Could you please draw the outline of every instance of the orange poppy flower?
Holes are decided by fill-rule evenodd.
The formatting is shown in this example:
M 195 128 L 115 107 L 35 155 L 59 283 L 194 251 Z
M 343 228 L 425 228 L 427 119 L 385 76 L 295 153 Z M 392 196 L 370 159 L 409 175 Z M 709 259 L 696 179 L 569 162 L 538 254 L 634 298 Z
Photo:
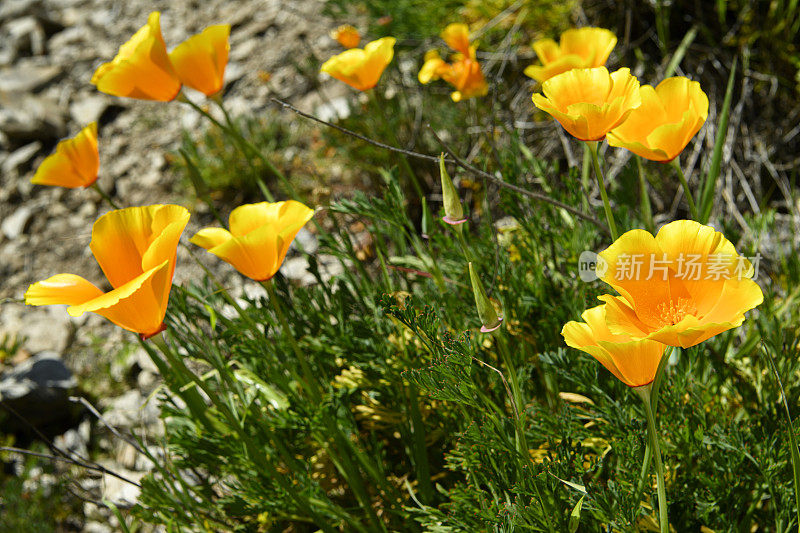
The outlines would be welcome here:
M 169 54 L 169 58 L 181 83 L 208 96 L 212 96 L 218 93 L 223 87 L 225 69 L 228 61 L 230 25 L 212 25 L 181 43 Z
M 684 77 L 672 77 L 662 81 L 655 89 L 648 85 L 640 87 L 641 105 L 633 111 L 623 123 L 608 133 L 608 145 L 625 148 L 646 159 L 663 162 L 671 161 L 681 153 L 691 139 L 699 130 L 707 119 L 709 102 L 699 83 L 691 81 Z
M 313 210 L 294 200 L 272 203 L 266 202 L 242 205 L 231 212 L 229 219 L 230 231 L 221 228 L 211 227 L 202 229 L 189 240 L 229 263 L 242 274 L 256 281 L 265 281 L 272 278 L 278 271 L 293 240 L 298 232 L 313 215 Z
M 360 42 L 361 37 L 357 29 L 351 25 L 343 25 L 331 32 L 331 37 L 341 44 L 345 48 L 349 49 L 357 47 Z
M 72 274 L 58 274 L 43 281 L 32 284 L 25 293 L 25 302 L 29 305 L 69 305 L 67 312 L 76 318 L 86 312 L 95 312 L 122 328 L 138 333 L 145 338 L 162 331 L 176 260 L 176 249 L 181 235 L 189 219 L 189 212 L 183 207 L 176 205 L 154 205 L 142 207 L 133 207 L 109 212 L 98 219 L 93 226 L 90 248 L 112 287 L 111 291 L 106 293 L 82 277 Z
M 152 12 L 149 16 L 147 24 L 137 31 L 131 39 L 120 47 L 118 54 L 113 60 L 100 66 L 95 72 L 91 80 L 98 90 L 111 95 L 150 100 L 171 101 L 179 94 L 181 83 L 170 61 L 160 29 L 160 12 Z
M 582 315 L 584 322 L 569 321 L 561 331 L 567 345 L 592 355 L 616 377 L 630 387 L 640 387 L 652 382 L 666 347 L 663 343 L 650 340 L 634 340 L 629 335 L 615 334 L 610 331 L 606 321 L 606 305 L 601 305 L 585 311 Z
M 457 102 L 474 97 L 485 96 L 488 92 L 488 86 L 476 57 L 476 45 L 470 45 L 468 28 L 465 24 L 455 23 L 447 26 L 440 36 L 450 47 L 458 52 L 454 57 L 453 63 L 446 63 L 435 50 L 426 53 L 424 64 L 418 75 L 419 83 L 426 84 L 434 80 L 441 79 L 454 86 L 457 90 L 450 95 L 453 101 Z
M 550 38 L 538 40 L 532 45 L 542 65 L 531 65 L 524 70 L 524 74 L 538 81 L 543 82 L 559 74 L 575 68 L 590 68 L 604 66 L 610 54 L 617 42 L 616 36 L 607 29 L 591 27 L 566 30 L 561 36 L 558 44 Z
M 59 142 L 54 153 L 48 156 L 39 167 L 31 181 L 35 184 L 57 186 L 69 188 L 88 187 L 96 182 L 99 169 L 99 156 L 97 142 L 97 122 L 92 122 L 84 128 L 74 137 Z
M 356 48 L 350 49 L 330 58 L 322 65 L 320 70 L 358 90 L 363 91 L 373 88 L 378 82 L 382 73 L 391 61 L 393 57 L 393 49 L 396 39 L 392 37 L 385 37 L 369 43 L 362 49 Z
M 610 74 L 605 67 L 584 69 L 574 69 L 558 75 L 545 81 L 542 86 L 543 94 L 533 94 L 533 101 L 535 106 L 553 116 L 573 136 L 584 141 L 598 141 L 603 139 L 609 131 L 623 123 L 632 111 L 641 104 L 639 83 L 636 77 L 632 76 L 628 68 L 622 68 Z
M 673 346 L 690 347 L 726 330 L 740 326 L 744 320 L 744 313 L 763 302 L 762 289 L 751 279 L 755 269 L 747 259 L 738 255 L 734 247 L 723 235 L 712 228 L 690 220 L 681 220 L 664 225 L 655 237 L 643 230 L 635 229 L 624 234 L 599 255 L 605 264 L 598 273 L 600 278 L 619 292 L 620 296 L 604 295 L 599 298 L 606 303 L 606 322 L 611 333 L 630 337 L 635 340 L 649 339 Z

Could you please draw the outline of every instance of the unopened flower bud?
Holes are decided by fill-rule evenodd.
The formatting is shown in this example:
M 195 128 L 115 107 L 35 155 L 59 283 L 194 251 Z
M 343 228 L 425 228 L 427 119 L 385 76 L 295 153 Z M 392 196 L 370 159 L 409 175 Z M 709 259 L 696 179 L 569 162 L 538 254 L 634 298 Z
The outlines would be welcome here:
M 503 319 L 498 316 L 494 306 L 485 291 L 482 283 L 475 271 L 471 262 L 468 263 L 471 283 L 474 297 L 478 314 L 482 324 L 481 332 L 490 332 L 496 330 L 500 325 Z
M 456 189 L 452 181 L 445 168 L 444 154 L 440 154 L 440 171 L 443 202 L 445 213 L 443 220 L 450 225 L 458 225 L 465 222 L 463 208 Z

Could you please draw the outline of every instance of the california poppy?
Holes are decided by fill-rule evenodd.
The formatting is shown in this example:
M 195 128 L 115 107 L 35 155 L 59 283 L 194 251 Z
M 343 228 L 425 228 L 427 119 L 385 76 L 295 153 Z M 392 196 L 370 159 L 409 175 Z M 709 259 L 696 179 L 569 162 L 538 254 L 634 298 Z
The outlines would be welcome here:
M 294 200 L 273 203 L 265 202 L 239 206 L 231 212 L 229 219 L 230 232 L 224 228 L 210 227 L 202 229 L 191 238 L 190 242 L 198 245 L 232 265 L 242 274 L 256 281 L 265 281 L 272 278 L 280 268 L 290 245 L 299 230 L 313 215 L 313 210 Z
M 373 88 L 378 82 L 382 73 L 391 61 L 394 53 L 393 49 L 396 39 L 392 37 L 385 37 L 369 43 L 363 49 L 357 48 L 350 49 L 330 58 L 322 65 L 320 70 L 339 80 L 344 82 L 358 90 L 363 91 Z
M 738 255 L 732 243 L 711 227 L 690 220 L 679 220 L 663 226 L 655 237 L 646 231 L 637 229 L 625 233 L 608 248 L 599 254 L 606 267 L 599 277 L 614 288 L 621 296 L 604 295 L 599 298 L 606 303 L 606 321 L 610 333 L 627 336 L 636 340 L 649 339 L 673 346 L 690 347 L 726 330 L 740 326 L 744 320 L 744 313 L 763 302 L 762 289 L 751 279 L 755 268 L 746 258 Z
M 612 333 L 606 322 L 606 305 L 601 305 L 584 311 L 582 315 L 583 322 L 569 321 L 561 331 L 567 345 L 592 355 L 616 377 L 630 387 L 638 387 L 652 383 L 666 347 L 663 343 L 650 340 L 634 340 L 630 336 Z
M 348 49 L 357 47 L 360 42 L 361 37 L 357 29 L 351 25 L 343 25 L 331 32 L 331 37 L 344 47 Z
M 228 61 L 230 24 L 211 26 L 181 43 L 169 54 L 169 58 L 181 83 L 208 96 L 212 96 L 218 93 L 223 87 L 225 69 Z
M 709 102 L 699 83 L 683 77 L 672 77 L 662 81 L 655 89 L 651 86 L 645 85 L 640 87 L 641 105 L 632 111 L 624 122 L 609 132 L 607 138 L 609 145 L 625 148 L 646 159 L 664 162 L 671 161 L 681 153 L 691 139 L 699 130 L 707 119 Z
M 89 311 L 99 314 L 122 328 L 138 333 L 144 338 L 151 336 L 162 330 L 176 261 L 176 249 L 181 235 L 189 219 L 189 212 L 183 207 L 176 205 L 153 205 L 142 207 L 133 207 L 112 211 L 100 217 L 93 226 L 90 248 L 112 287 L 111 291 L 106 293 L 82 277 L 72 274 L 58 274 L 43 281 L 32 284 L 25 293 L 25 302 L 29 305 L 69 305 L 66 312 L 75 317 Z
M 434 49 L 426 53 L 425 61 L 418 75 L 420 83 L 425 84 L 441 78 L 458 89 L 451 94 L 453 101 L 457 102 L 474 97 L 485 96 L 488 92 L 488 86 L 476 57 L 476 45 L 470 45 L 468 28 L 465 24 L 455 23 L 447 26 L 441 35 L 442 39 L 454 50 L 458 52 L 453 58 L 452 64 L 445 62 Z
M 146 25 L 136 32 L 130 40 L 121 46 L 117 55 L 112 61 L 101 65 L 95 72 L 91 81 L 100 91 L 111 95 L 150 100 L 171 101 L 179 94 L 181 83 L 170 61 L 160 29 L 160 13 L 156 11 L 150 14 Z
M 543 83 L 542 88 L 544 94 L 533 94 L 533 101 L 535 105 L 555 118 L 573 136 L 584 141 L 598 141 L 603 139 L 609 131 L 623 123 L 634 109 L 640 105 L 639 83 L 636 77 L 632 76 L 628 68 L 622 68 L 610 74 L 605 67 L 574 69 L 552 77 Z
M 97 122 L 92 122 L 80 131 L 75 137 L 59 142 L 54 153 L 45 158 L 32 179 L 33 184 L 59 186 L 68 188 L 89 187 L 97 181 L 99 167 L 99 158 L 97 140 Z
M 608 29 L 590 27 L 575 29 L 569 29 L 562 34 L 558 43 L 548 38 L 539 40 L 534 43 L 533 47 L 542 65 L 532 65 L 523 70 L 526 75 L 538 81 L 543 82 L 559 74 L 575 68 L 590 68 L 604 66 L 610 54 L 617 42 L 616 36 Z

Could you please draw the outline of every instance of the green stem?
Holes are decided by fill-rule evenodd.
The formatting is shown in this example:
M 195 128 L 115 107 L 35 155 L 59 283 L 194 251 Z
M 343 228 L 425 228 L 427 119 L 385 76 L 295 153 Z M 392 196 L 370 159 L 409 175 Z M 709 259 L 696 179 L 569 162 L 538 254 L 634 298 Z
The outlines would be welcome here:
M 513 362 L 509 348 L 503 332 L 501 331 L 496 337 L 499 349 L 506 371 L 509 375 L 513 397 L 514 418 L 517 428 L 517 439 L 518 451 L 526 458 L 526 462 L 530 457 L 530 453 L 528 448 L 524 425 L 525 416 L 525 403 L 523 398 L 516 368 Z
M 121 209 L 108 194 L 100 188 L 96 182 L 91 185 L 94 190 L 98 192 L 103 199 L 115 210 Z
M 220 100 L 214 100 L 222 112 L 229 130 L 242 144 L 256 155 L 259 159 L 268 169 L 271 173 L 277 177 L 293 199 L 299 200 L 299 196 L 285 175 L 266 158 L 255 145 L 254 145 L 242 135 L 229 113 Z M 263 191 L 266 187 L 260 177 L 258 182 Z
M 417 387 L 413 384 L 409 384 L 409 407 L 412 426 L 412 434 L 414 447 L 415 461 L 417 472 L 417 478 L 423 501 L 423 503 L 429 503 L 433 500 L 434 492 L 430 477 L 430 468 L 427 454 L 426 439 L 426 434 L 424 425 L 419 408 L 419 401 Z
M 636 161 L 638 172 L 640 191 L 640 207 L 641 215 L 645 224 L 646 228 L 649 232 L 654 233 L 655 228 L 649 196 L 647 180 L 642 162 L 642 158 L 638 156 L 634 156 Z
M 585 142 L 584 146 L 581 172 L 582 200 L 583 207 L 586 212 L 590 212 L 589 199 L 588 201 L 590 181 L 589 175 L 591 166 L 591 154 L 588 146 Z
M 256 179 L 257 184 L 265 198 L 270 202 L 274 202 L 274 197 L 263 182 L 250 156 L 249 150 L 256 154 L 273 174 L 285 180 L 285 178 L 271 163 L 266 160 L 260 152 L 235 129 L 222 123 L 214 117 L 207 111 L 189 99 L 180 95 L 179 100 L 187 104 L 219 128 L 233 137 L 235 143 L 247 161 Z M 221 108 L 222 106 L 218 101 L 214 100 Z
M 663 354 L 656 371 L 652 385 L 652 389 L 650 394 L 653 413 L 656 415 L 660 389 L 666 366 L 675 347 L 668 346 Z M 652 458 L 652 447 L 648 438 L 645 449 L 645 453 L 639 480 L 637 484 L 634 501 L 639 501 L 649 474 Z
M 690 189 L 677 157 L 672 160 L 670 164 L 677 172 L 680 181 L 684 190 L 684 195 L 687 200 L 693 220 L 699 220 L 698 212 Z
M 322 397 L 318 382 L 315 377 L 306 359 L 305 355 L 301 349 L 291 330 L 281 302 L 275 291 L 272 279 L 261 282 L 269 296 L 269 300 L 277 317 L 284 335 L 288 341 L 301 368 L 303 379 L 300 381 L 315 403 L 319 403 Z M 287 365 L 291 368 L 293 365 Z
M 389 126 L 386 130 L 388 133 L 390 142 L 399 149 L 401 147 L 395 131 L 385 114 L 386 104 L 378 95 L 374 88 L 365 91 L 375 108 L 379 110 L 383 118 L 381 123 Z M 424 197 L 424 191 L 418 178 L 412 168 L 405 154 L 400 154 L 399 160 L 402 166 L 409 177 L 416 192 L 420 199 Z
M 604 207 L 605 213 L 607 219 L 612 240 L 617 240 L 619 235 L 616 226 L 607 193 L 602 172 L 599 164 L 598 153 L 598 141 L 585 141 L 591 153 L 594 171 L 599 188 Z
M 653 408 L 651 400 L 651 392 L 652 384 L 632 389 L 639 394 L 645 405 L 645 412 L 647 419 L 648 433 L 655 460 L 657 483 L 659 520 L 660 528 L 660 533 L 669 533 L 668 512 L 668 506 L 666 492 L 664 471 L 658 438 Z

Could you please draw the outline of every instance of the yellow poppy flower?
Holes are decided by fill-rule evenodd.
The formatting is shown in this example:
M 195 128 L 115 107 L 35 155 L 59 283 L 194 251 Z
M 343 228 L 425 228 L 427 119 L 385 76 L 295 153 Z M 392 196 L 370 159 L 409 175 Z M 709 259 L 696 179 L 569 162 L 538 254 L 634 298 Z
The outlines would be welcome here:
M 552 39 L 542 39 L 535 42 L 533 47 L 542 65 L 531 65 L 524 70 L 524 74 L 538 81 L 543 82 L 559 74 L 575 68 L 590 68 L 604 66 L 610 54 L 617 42 L 616 36 L 607 29 L 591 27 L 566 30 L 561 36 L 558 44 Z
M 349 49 L 357 47 L 360 42 L 361 37 L 357 29 L 351 25 L 343 25 L 331 32 L 331 37 L 341 44 L 345 48 Z
M 169 58 L 181 83 L 208 96 L 212 96 L 221 91 L 224 83 L 224 73 L 228 61 L 230 24 L 210 26 L 200 33 L 189 38 L 180 44 L 169 54 Z
M 457 90 L 451 93 L 451 98 L 456 102 L 475 97 L 485 96 L 488 92 L 488 86 L 476 57 L 476 45 L 470 45 L 468 27 L 464 24 L 455 23 L 447 26 L 440 36 L 450 47 L 458 52 L 454 58 L 453 63 L 446 63 L 434 49 L 425 54 L 425 61 L 418 75 L 419 83 L 426 84 L 434 80 L 441 79 L 454 86 Z
M 265 281 L 272 278 L 280 268 L 290 245 L 297 233 L 313 215 L 313 210 L 294 200 L 272 203 L 266 202 L 242 205 L 231 212 L 229 219 L 230 231 L 221 228 L 211 227 L 202 229 L 189 240 L 229 263 L 242 274 L 256 281 Z
M 86 312 L 95 312 L 122 328 L 138 333 L 145 338 L 162 331 L 176 260 L 176 249 L 181 235 L 189 219 L 189 212 L 179 205 L 153 205 L 142 207 L 133 207 L 109 212 L 98 219 L 93 226 L 90 248 L 112 287 L 111 291 L 106 293 L 82 277 L 72 274 L 59 274 L 31 285 L 25 293 L 25 302 L 29 305 L 69 305 L 67 312 L 76 318 Z
M 378 82 L 382 73 L 391 61 L 393 57 L 393 49 L 396 39 L 392 37 L 385 37 L 369 43 L 362 49 L 356 48 L 350 49 L 330 58 L 322 65 L 320 70 L 358 90 L 363 91 L 373 88 Z
M 97 122 L 92 122 L 84 128 L 74 137 L 59 142 L 54 153 L 48 156 L 39 167 L 31 181 L 35 184 L 57 186 L 69 188 L 88 187 L 97 181 L 99 166 L 99 158 L 97 142 Z
M 152 12 L 149 16 L 147 24 L 137 31 L 130 40 L 121 46 L 117 55 L 111 62 L 105 63 L 96 70 L 91 80 L 98 90 L 111 95 L 150 100 L 171 101 L 178 95 L 181 87 L 180 81 L 170 61 L 160 29 L 160 12 Z
M 570 321 L 563 328 L 561 333 L 567 345 L 592 355 L 616 377 L 630 387 L 638 387 L 652 383 L 666 347 L 663 343 L 650 340 L 634 340 L 628 335 L 612 333 L 606 323 L 606 305 L 601 305 L 585 311 L 582 315 L 584 322 Z
M 604 261 L 599 277 L 619 292 L 620 296 L 604 295 L 599 298 L 606 303 L 606 322 L 610 332 L 637 340 L 649 339 L 673 346 L 690 347 L 726 330 L 740 326 L 744 320 L 744 313 L 763 302 L 762 289 L 751 279 L 755 268 L 746 258 L 738 255 L 734 247 L 723 235 L 712 228 L 690 220 L 679 220 L 663 226 L 655 237 L 644 230 L 633 230 L 624 234 L 598 256 Z
M 636 77 L 632 76 L 628 68 L 622 68 L 610 74 L 605 67 L 584 69 L 573 69 L 549 79 L 542 84 L 543 94 L 533 94 L 533 101 L 535 106 L 553 116 L 573 136 L 584 141 L 598 141 L 603 139 L 609 131 L 623 123 L 632 111 L 640 105 L 639 83 Z
M 699 130 L 707 119 L 709 102 L 699 83 L 691 81 L 684 77 L 672 77 L 662 81 L 655 89 L 648 85 L 640 87 L 641 105 L 633 111 L 623 123 L 608 133 L 607 140 L 610 145 L 625 148 L 646 159 L 663 162 L 671 161 L 681 153 L 691 139 Z

